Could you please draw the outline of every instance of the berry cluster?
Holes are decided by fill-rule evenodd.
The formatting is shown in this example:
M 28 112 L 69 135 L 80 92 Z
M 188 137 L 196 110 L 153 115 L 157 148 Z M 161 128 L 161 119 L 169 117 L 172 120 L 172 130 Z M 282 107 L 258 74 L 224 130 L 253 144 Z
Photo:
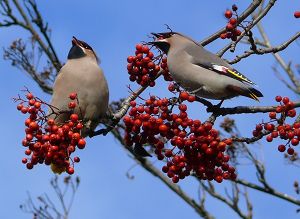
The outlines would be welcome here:
M 300 11 L 295 11 L 294 14 L 295 19 L 296 18 L 300 18 Z
M 236 12 L 238 8 L 236 7 L 238 6 L 234 5 L 232 6 L 232 10 L 226 10 L 224 14 L 225 16 L 228 20 L 228 22 L 226 26 L 226 32 L 221 34 L 220 37 L 222 39 L 231 39 L 232 41 L 236 41 L 238 36 L 242 35 L 241 34 L 241 32 L 238 28 L 237 30 L 237 19 L 238 17 Z M 233 12 L 235 13 L 235 17 L 233 17 Z
M 275 100 L 281 104 L 275 108 L 277 109 L 273 112 L 270 112 L 269 115 L 270 120 L 269 122 L 257 124 L 255 129 L 253 132 L 253 136 L 256 137 L 263 135 L 263 131 L 267 133 L 266 140 L 268 142 L 272 142 L 274 138 L 278 137 L 284 140 L 288 140 L 286 144 L 280 144 L 278 147 L 278 151 L 283 152 L 287 151 L 288 155 L 293 155 L 295 152 L 291 146 L 296 146 L 299 144 L 300 136 L 300 122 L 296 122 L 293 124 L 289 124 L 285 121 L 288 116 L 292 118 L 296 116 L 296 110 L 294 109 L 295 105 L 294 102 L 290 101 L 288 97 L 275 96 Z
M 207 180 L 214 180 L 220 183 L 225 179 L 236 179 L 235 168 L 228 164 L 229 156 L 224 153 L 228 145 L 232 144 L 232 139 L 221 139 L 217 130 L 213 129 L 213 125 L 208 122 L 202 123 L 198 120 L 189 119 L 187 112 L 187 105 L 183 103 L 186 101 L 191 102 L 195 101 L 195 96 L 190 95 L 186 92 L 180 92 L 179 97 L 167 99 L 167 98 L 160 99 L 154 96 L 146 100 L 144 104 L 139 105 L 134 101 L 131 102 L 131 108 L 128 115 L 123 118 L 125 126 L 125 141 L 128 146 L 137 146 L 150 145 L 154 148 L 154 152 L 159 160 L 166 160 L 166 165 L 162 166 L 162 171 L 175 183 L 184 178 L 192 174 L 196 174 L 200 179 Z M 175 86 L 171 83 L 168 90 L 175 91 Z
M 153 53 L 147 45 L 137 44 L 136 47 L 135 56 L 128 56 L 127 59 L 128 64 L 127 65 L 128 74 L 130 75 L 129 79 L 133 82 L 135 81 L 142 86 L 148 86 L 152 87 L 155 86 L 155 80 L 159 73 L 162 68 L 162 73 L 166 81 L 172 81 L 172 79 L 169 73 L 167 65 L 167 59 L 165 58 L 161 58 L 161 56 L 155 57 Z
M 28 91 L 26 95 L 26 99 L 19 98 L 15 100 L 18 101 L 17 109 L 24 114 L 29 114 L 29 117 L 25 121 L 25 131 L 26 135 L 21 144 L 26 147 L 25 154 L 30 157 L 22 158 L 22 163 L 26 164 L 27 169 L 31 169 L 39 163 L 42 164 L 51 165 L 51 169 L 56 173 L 61 173 L 65 171 L 69 174 L 74 174 L 74 162 L 79 162 L 80 158 L 76 156 L 73 159 L 69 156 L 74 152 L 76 148 L 83 149 L 86 143 L 84 139 L 82 138 L 80 133 L 83 127 L 83 125 L 76 113 L 72 113 L 69 118 L 71 119 L 63 124 L 56 124 L 55 120 L 50 116 L 58 116 L 61 114 L 54 114 L 48 116 L 43 109 L 43 106 L 53 107 L 45 103 Z M 71 100 L 69 104 L 70 113 L 78 104 L 76 92 L 69 95 Z

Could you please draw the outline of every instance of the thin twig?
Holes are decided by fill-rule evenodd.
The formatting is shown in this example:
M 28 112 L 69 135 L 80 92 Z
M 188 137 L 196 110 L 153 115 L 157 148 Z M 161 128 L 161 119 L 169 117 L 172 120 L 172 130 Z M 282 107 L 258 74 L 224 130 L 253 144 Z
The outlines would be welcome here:
M 239 24 L 243 21 L 256 10 L 257 7 L 261 4 L 262 0 L 253 0 L 251 4 L 248 7 L 239 17 L 237 24 Z M 226 30 L 226 28 L 224 27 L 215 33 L 211 35 L 207 38 L 203 40 L 202 40 L 200 44 L 204 46 L 212 42 L 220 37 L 220 34 L 224 33 Z

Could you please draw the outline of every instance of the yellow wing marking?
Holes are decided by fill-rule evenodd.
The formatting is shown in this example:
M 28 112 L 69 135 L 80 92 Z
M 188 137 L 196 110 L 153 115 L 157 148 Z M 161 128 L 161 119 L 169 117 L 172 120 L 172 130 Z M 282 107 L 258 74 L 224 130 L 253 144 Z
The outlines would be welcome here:
M 236 78 L 239 80 L 244 81 L 251 84 L 255 84 L 254 83 L 242 74 L 237 71 L 233 70 L 231 70 L 227 68 L 227 72 L 231 74 Z

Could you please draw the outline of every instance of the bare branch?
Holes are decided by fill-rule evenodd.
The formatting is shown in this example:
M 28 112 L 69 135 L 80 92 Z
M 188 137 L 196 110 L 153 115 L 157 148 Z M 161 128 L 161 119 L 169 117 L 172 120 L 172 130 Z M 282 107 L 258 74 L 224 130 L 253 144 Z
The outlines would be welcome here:
M 112 133 L 114 136 L 127 151 L 133 156 L 136 161 L 140 163 L 142 167 L 154 176 L 158 178 L 167 186 L 189 205 L 202 217 L 208 219 L 210 219 L 215 218 L 205 209 L 204 204 L 204 200 L 199 206 L 196 201 L 188 196 L 178 185 L 171 182 L 169 178 L 168 178 L 147 159 L 136 155 L 131 147 L 126 147 L 125 144 L 124 140 L 119 131 L 113 128 Z
M 273 53 L 273 55 L 276 60 L 280 65 L 282 68 L 286 73 L 295 87 L 297 91 L 297 93 L 300 93 L 300 83 L 298 79 L 296 78 L 295 73 L 290 67 L 288 64 L 286 64 L 282 57 L 277 53 Z M 257 26 L 258 29 L 264 41 L 264 43 L 269 47 L 267 48 L 272 48 L 272 46 L 268 37 L 261 23 L 258 23 Z M 295 36 L 298 34 L 299 34 L 298 32 Z
M 207 192 L 213 197 L 219 200 L 224 203 L 228 206 L 242 218 L 244 219 L 248 219 L 252 218 L 251 216 L 244 214 L 240 208 L 239 208 L 238 204 L 238 200 L 230 200 L 226 198 L 217 192 L 214 187 L 212 183 L 210 182 L 208 182 L 209 186 L 205 185 L 206 184 L 202 181 L 199 181 L 199 182 L 206 192 Z M 239 193 L 239 191 L 237 195 L 238 197 Z
M 28 196 L 29 198 L 28 201 L 24 204 L 19 207 L 25 212 L 28 213 L 33 214 L 34 218 L 37 219 L 50 219 L 54 218 L 59 219 L 67 219 L 72 205 L 75 194 L 79 185 L 79 178 L 77 177 L 74 179 L 69 176 L 64 178 L 64 186 L 68 188 L 72 186 L 71 197 L 68 203 L 67 199 L 68 200 L 66 196 L 62 194 L 61 186 L 59 183 L 58 178 L 56 175 L 54 178 L 50 180 L 50 183 L 52 187 L 55 191 L 55 193 L 60 202 L 61 206 L 63 209 L 63 213 L 60 212 L 58 208 L 54 203 L 49 197 L 47 194 L 37 197 L 38 202 L 39 200 L 39 205 L 37 206 L 33 201 L 29 193 Z M 66 207 L 68 204 L 68 208 Z
M 255 11 L 262 2 L 262 0 L 253 0 L 251 4 L 248 7 L 239 17 L 237 24 L 239 24 Z M 200 44 L 204 46 L 212 42 L 220 37 L 220 34 L 224 33 L 226 30 L 225 26 L 224 28 L 221 29 L 207 38 L 203 40 L 202 40 Z
M 264 187 L 258 185 L 250 182 L 248 182 L 242 179 L 236 179 L 235 182 L 237 183 L 253 189 L 269 194 L 277 197 L 281 199 L 285 200 L 294 204 L 300 206 L 300 200 L 294 198 L 284 193 L 279 192 L 273 189 L 268 189 Z
M 218 109 L 214 109 L 214 114 L 219 116 L 220 115 L 224 116 L 226 115 L 241 114 L 248 113 L 246 114 L 259 113 L 264 113 L 276 111 L 276 107 L 278 106 L 238 106 L 236 107 L 228 108 L 224 108 L 222 107 Z M 300 101 L 294 102 L 295 104 L 295 108 L 296 108 L 300 107 Z
M 229 62 L 229 64 L 233 64 L 238 62 L 243 59 L 248 57 L 253 54 L 261 55 L 271 53 L 276 53 L 281 51 L 285 49 L 293 42 L 300 37 L 300 32 L 298 32 L 288 40 L 280 45 L 276 47 L 268 48 L 261 48 L 254 50 L 249 50 L 244 52 L 244 54 L 238 56 L 237 55 L 235 59 Z
M 234 52 L 235 48 L 237 44 L 244 36 L 248 34 L 251 29 L 256 26 L 261 19 L 265 16 L 266 16 L 269 11 L 274 5 L 277 0 L 270 0 L 266 7 L 261 12 L 245 29 L 242 33 L 237 39 L 236 41 L 230 43 L 217 53 L 218 56 L 223 56 L 225 52 L 226 52 L 229 48 L 231 52 Z

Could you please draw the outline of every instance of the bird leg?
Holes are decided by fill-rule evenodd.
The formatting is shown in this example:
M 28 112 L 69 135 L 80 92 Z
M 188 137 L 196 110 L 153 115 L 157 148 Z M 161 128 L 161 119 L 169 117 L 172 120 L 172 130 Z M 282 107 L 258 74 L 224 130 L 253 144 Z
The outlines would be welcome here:
M 212 105 L 208 107 L 207 108 L 207 112 L 211 112 L 215 113 L 219 111 L 221 107 L 221 106 L 225 99 L 223 99 L 216 105 Z
M 197 101 L 203 104 L 203 105 L 207 106 L 207 110 L 209 108 L 212 108 L 214 105 L 210 102 L 207 100 L 203 98 L 201 98 L 197 96 L 194 97 L 196 97 L 196 101 Z
M 107 116 L 103 119 L 102 119 L 101 123 L 105 125 L 106 127 L 107 128 L 103 128 L 96 131 L 90 131 L 89 136 L 91 138 L 98 135 L 102 135 L 106 136 L 108 133 L 109 132 L 118 124 L 119 120 L 120 119 L 115 118 L 112 112 L 107 112 L 106 115 Z

